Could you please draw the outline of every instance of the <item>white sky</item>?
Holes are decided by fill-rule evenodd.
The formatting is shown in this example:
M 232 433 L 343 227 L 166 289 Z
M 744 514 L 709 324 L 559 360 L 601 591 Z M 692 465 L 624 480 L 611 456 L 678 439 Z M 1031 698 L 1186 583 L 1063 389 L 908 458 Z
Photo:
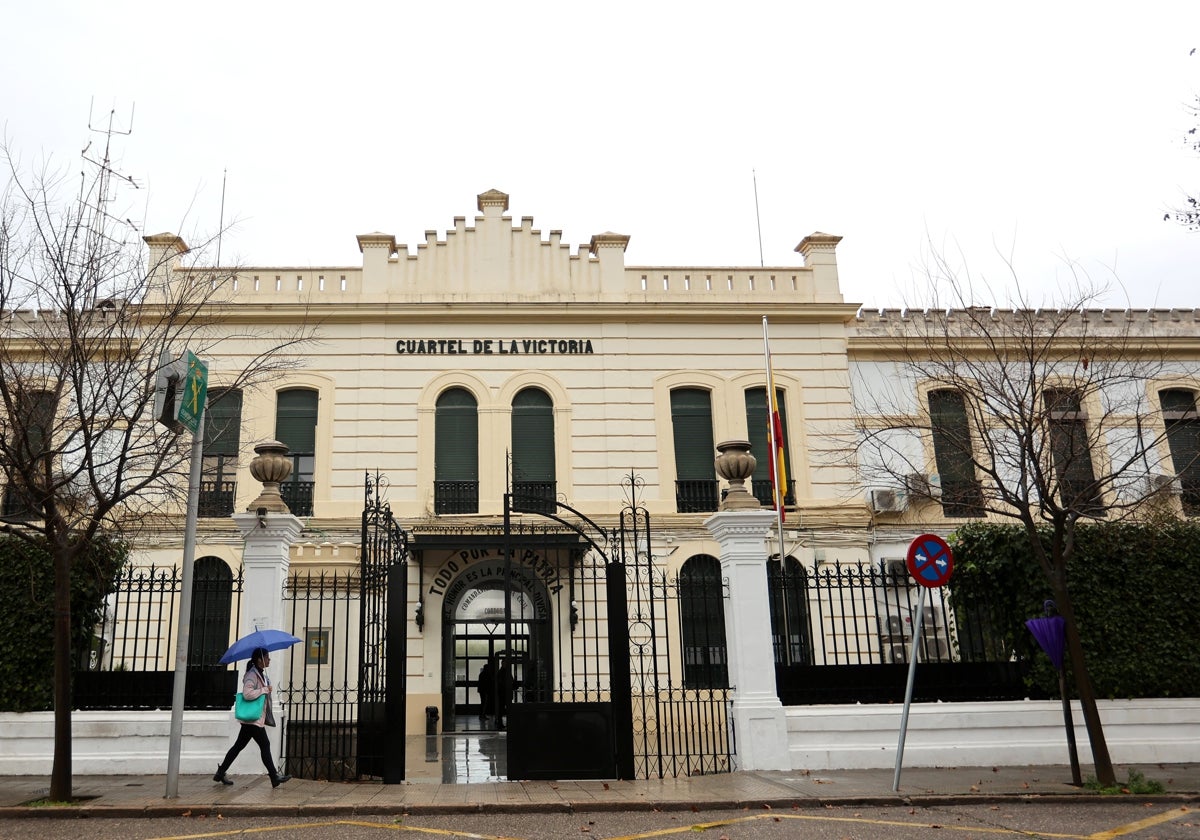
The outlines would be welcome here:
M 922 303 L 915 279 L 931 241 L 986 281 L 1005 281 L 997 251 L 1011 253 L 1033 303 L 1053 302 L 1073 260 L 1097 282 L 1117 284 L 1108 305 L 1193 307 L 1200 304 L 1200 236 L 1162 218 L 1189 191 L 1200 192 L 1200 159 L 1184 150 L 1182 138 L 1195 121 L 1187 110 L 1200 81 L 1200 2 L 724 2 L 332 2 L 177 2 L 2 0 L 0 116 L 8 142 L 28 164 L 48 153 L 55 164 L 77 172 L 89 115 L 101 125 L 112 108 L 134 131 L 119 143 L 120 167 L 147 188 L 128 200 L 148 232 L 177 231 L 190 240 L 218 228 L 223 169 L 228 171 L 225 218 L 238 224 L 223 240 L 223 263 L 344 267 L 360 263 L 355 234 L 381 230 L 414 248 L 429 228 L 444 233 L 456 215 L 475 217 L 475 195 L 493 187 L 509 193 L 513 219 L 530 214 L 543 233 L 558 228 L 573 247 L 608 229 L 631 236 L 626 265 L 759 265 L 752 170 L 756 169 L 764 261 L 769 266 L 800 265 L 794 246 L 814 230 L 842 235 L 838 267 L 846 300 L 875 306 Z M 1001 292 L 978 302 L 1008 303 Z

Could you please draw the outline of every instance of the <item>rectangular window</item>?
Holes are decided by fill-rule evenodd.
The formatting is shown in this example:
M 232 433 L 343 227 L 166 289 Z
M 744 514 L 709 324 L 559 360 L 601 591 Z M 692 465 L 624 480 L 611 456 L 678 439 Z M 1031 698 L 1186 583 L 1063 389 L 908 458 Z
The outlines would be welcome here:
M 1096 481 L 1091 454 L 1091 445 L 1088 435 L 1086 414 L 1083 409 L 1080 394 L 1072 390 L 1051 389 L 1044 392 L 1043 398 L 1047 416 L 1050 448 L 1057 482 L 1057 498 L 1064 509 L 1073 510 L 1084 516 L 1100 517 L 1104 515 L 1104 504 Z
M 985 515 L 981 484 L 976 480 L 973 460 L 974 452 L 969 421 L 963 395 L 958 390 L 944 389 L 930 392 L 928 398 L 936 468 L 940 484 L 943 513 L 948 517 L 978 518 Z
M 1168 442 L 1173 466 L 1181 487 L 1183 512 L 1187 516 L 1200 516 L 1200 415 L 1197 411 L 1195 394 L 1189 390 L 1174 389 L 1159 392 Z
M 745 396 L 747 427 L 747 438 L 751 445 L 751 452 L 756 458 L 756 467 L 751 479 L 751 492 L 764 507 L 773 507 L 770 467 L 770 456 L 771 446 L 768 408 L 765 387 L 746 389 Z M 791 477 L 793 473 L 788 447 L 789 436 L 783 389 L 775 388 L 784 440 L 784 463 L 788 486 L 785 490 L 785 506 L 795 506 L 795 481 Z

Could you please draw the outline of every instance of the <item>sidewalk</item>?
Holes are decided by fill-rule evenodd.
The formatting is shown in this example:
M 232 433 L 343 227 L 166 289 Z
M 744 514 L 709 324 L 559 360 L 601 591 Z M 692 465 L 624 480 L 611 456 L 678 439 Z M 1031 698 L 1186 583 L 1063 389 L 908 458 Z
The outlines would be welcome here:
M 1071 785 L 1069 766 L 1028 766 L 990 768 L 904 768 L 898 793 L 892 791 L 893 770 L 739 772 L 679 779 L 623 781 L 526 781 L 449 784 L 421 782 L 387 785 L 372 782 L 334 783 L 295 779 L 273 790 L 264 775 L 233 777 L 234 786 L 215 785 L 208 776 L 180 776 L 178 799 L 165 800 L 166 776 L 75 776 L 74 795 L 86 801 L 67 807 L 29 807 L 23 804 L 48 794 L 46 777 L 0 777 L 0 819 L 19 817 L 154 817 L 207 814 L 229 816 L 310 816 L 504 812 L 598 812 L 607 811 L 823 807 L 827 805 L 928 805 L 1020 799 L 1028 801 L 1069 798 L 1075 801 L 1113 800 Z M 1145 801 L 1200 801 L 1200 764 L 1118 766 L 1118 779 L 1124 780 L 1131 769 L 1165 785 L 1165 795 L 1136 797 Z

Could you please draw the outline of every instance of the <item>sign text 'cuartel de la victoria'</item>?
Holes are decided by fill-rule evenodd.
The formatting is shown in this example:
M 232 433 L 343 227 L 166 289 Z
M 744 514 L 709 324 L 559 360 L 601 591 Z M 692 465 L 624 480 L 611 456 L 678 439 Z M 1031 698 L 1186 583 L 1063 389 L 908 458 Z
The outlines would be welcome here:
M 396 353 L 403 355 L 507 355 L 594 354 L 593 345 L 591 339 L 544 339 L 525 338 L 521 339 L 401 339 L 396 342 Z

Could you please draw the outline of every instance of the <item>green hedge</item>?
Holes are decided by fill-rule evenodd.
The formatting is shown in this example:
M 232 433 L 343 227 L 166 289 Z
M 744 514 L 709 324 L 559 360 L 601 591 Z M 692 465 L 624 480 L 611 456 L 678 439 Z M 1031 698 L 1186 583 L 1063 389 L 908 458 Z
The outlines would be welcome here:
M 0 711 L 38 711 L 53 709 L 53 602 L 54 580 L 52 560 L 47 547 L 8 535 L 0 535 L 0 701 Z M 112 591 L 118 574 L 128 555 L 127 545 L 115 538 L 101 537 L 93 542 L 75 564 L 72 577 L 72 651 L 78 658 L 86 658 L 90 649 L 94 627 L 101 618 L 105 596 Z
M 1097 697 L 1113 698 L 1200 696 L 1200 525 L 1174 520 L 1144 524 L 1102 523 L 1076 526 L 1076 551 L 1068 567 L 1068 582 L 1088 666 Z M 1006 649 L 1031 662 L 1030 685 L 1057 697 L 1057 674 L 1024 625 L 1024 619 L 1043 615 L 1043 602 L 1053 595 L 1029 549 L 1029 538 L 1021 526 L 977 523 L 960 528 L 951 538 L 956 566 L 952 586 L 957 598 L 976 593 L 995 606 L 990 622 Z

